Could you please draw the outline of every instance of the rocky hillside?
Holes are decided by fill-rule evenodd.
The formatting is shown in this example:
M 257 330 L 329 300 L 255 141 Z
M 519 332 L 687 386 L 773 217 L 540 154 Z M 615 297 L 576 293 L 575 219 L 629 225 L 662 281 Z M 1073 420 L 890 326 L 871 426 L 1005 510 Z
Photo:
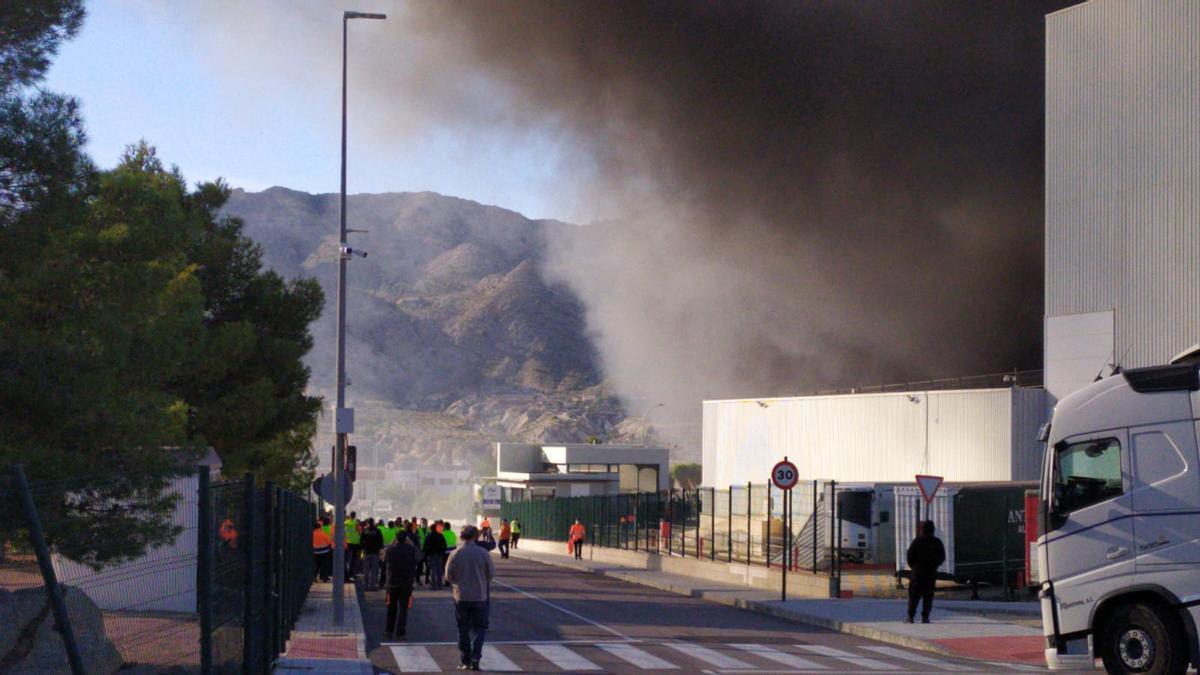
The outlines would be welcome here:
M 585 332 L 583 308 L 566 288 L 546 282 L 541 271 L 547 232 L 574 226 L 552 221 L 531 221 L 512 211 L 430 193 L 353 194 L 348 203 L 348 227 L 366 232 L 349 234 L 351 246 L 368 251 L 367 259 L 354 258 L 349 265 L 347 355 L 348 401 L 357 406 L 370 401 L 371 414 L 360 417 L 356 437 L 361 452 L 378 450 L 381 457 L 462 464 L 477 462 L 496 440 L 558 441 L 627 440 L 635 434 L 618 402 L 602 387 L 594 350 Z M 309 276 L 318 278 L 327 294 L 327 309 L 313 330 L 316 346 L 308 357 L 314 390 L 332 399 L 335 361 L 336 254 L 339 211 L 337 194 L 313 195 L 278 187 L 255 193 L 235 190 L 225 211 L 246 221 L 246 233 L 263 246 L 265 263 L 286 277 Z M 329 443 L 325 429 L 318 448 Z

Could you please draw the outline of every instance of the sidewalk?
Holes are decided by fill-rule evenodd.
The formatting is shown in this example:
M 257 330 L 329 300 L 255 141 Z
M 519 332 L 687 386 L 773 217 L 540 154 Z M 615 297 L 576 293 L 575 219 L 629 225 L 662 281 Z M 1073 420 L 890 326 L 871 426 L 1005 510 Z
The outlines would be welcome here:
M 906 600 L 859 598 L 845 600 L 825 599 L 792 599 L 781 601 L 778 593 L 727 583 L 583 560 L 574 560 L 571 556 L 519 550 L 512 555 L 543 563 L 602 575 L 674 593 L 698 598 L 802 623 L 902 646 L 952 656 L 1044 667 L 1044 640 L 1041 629 L 1039 606 L 1033 602 L 997 602 L 950 600 L 936 600 L 931 624 L 904 624 Z
M 275 673 L 324 673 L 373 675 L 374 669 L 367 657 L 365 637 L 355 584 L 345 584 L 344 603 L 344 624 L 337 628 L 332 621 L 332 584 L 316 583 L 311 587 L 295 629 L 288 641 L 286 654 L 282 655 L 275 669 Z

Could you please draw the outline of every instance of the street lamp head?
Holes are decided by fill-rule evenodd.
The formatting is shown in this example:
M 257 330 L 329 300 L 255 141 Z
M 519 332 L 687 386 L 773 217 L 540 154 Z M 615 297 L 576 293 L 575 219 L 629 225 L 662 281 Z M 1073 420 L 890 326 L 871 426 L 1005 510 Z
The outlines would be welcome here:
M 344 11 L 344 19 L 368 19 L 381 20 L 386 19 L 386 14 L 376 13 L 367 13 L 355 11 Z

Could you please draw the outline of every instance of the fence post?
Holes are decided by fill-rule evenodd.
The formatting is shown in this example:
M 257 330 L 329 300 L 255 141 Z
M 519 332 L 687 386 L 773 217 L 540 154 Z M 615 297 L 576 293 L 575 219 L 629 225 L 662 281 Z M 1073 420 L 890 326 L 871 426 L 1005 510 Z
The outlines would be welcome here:
M 830 514 L 830 536 L 831 540 L 830 551 L 830 566 L 829 589 L 831 598 L 840 598 L 840 572 L 837 568 L 838 560 L 837 540 L 839 531 L 836 509 L 837 498 L 836 487 L 836 481 L 830 481 L 830 502 L 828 506 Z
M 812 573 L 817 574 L 818 536 L 818 528 L 819 524 L 818 511 L 818 480 L 812 480 L 812 509 L 810 519 L 812 526 Z
M 256 672 L 255 667 L 258 663 L 256 656 L 258 624 L 255 618 L 256 595 L 254 591 L 257 577 L 254 567 L 254 550 L 257 544 L 253 535 L 254 523 L 255 488 L 253 474 L 246 473 L 243 479 L 243 516 L 242 531 L 239 538 L 244 553 L 243 594 L 243 672 L 252 673 Z
M 710 560 L 715 561 L 716 557 L 715 553 L 716 547 L 716 498 L 717 498 L 715 486 L 710 489 L 710 508 L 711 512 L 710 521 Z
M 261 497 L 262 501 L 262 544 L 260 549 L 263 565 L 261 600 L 264 604 L 263 611 L 264 638 L 261 653 L 264 672 L 270 671 L 270 662 L 274 657 L 278 640 L 278 614 L 277 610 L 278 580 L 276 576 L 278 568 L 278 515 L 276 505 L 276 490 L 272 481 L 266 481 Z
M 199 619 L 200 643 L 201 675 L 210 675 L 213 671 L 213 654 L 212 633 L 213 627 L 212 604 L 212 582 L 213 578 L 212 545 L 212 499 L 209 467 L 199 466 L 197 471 L 198 487 L 197 567 L 197 576 L 196 583 Z
M 766 487 L 767 493 L 766 499 L 765 516 L 766 527 L 765 538 L 765 558 L 766 566 L 769 570 L 771 566 L 770 560 L 771 554 L 771 528 L 772 512 L 771 505 L 772 496 L 771 492 L 772 486 L 769 482 Z
M 747 499 L 746 503 L 747 513 L 747 566 L 751 565 L 752 555 L 752 483 L 747 482 Z
M 84 667 L 61 589 L 58 584 L 32 493 L 21 464 L 14 464 L 11 469 L 22 506 L 39 567 L 49 599 L 56 626 L 62 638 L 70 667 L 74 675 L 85 675 Z

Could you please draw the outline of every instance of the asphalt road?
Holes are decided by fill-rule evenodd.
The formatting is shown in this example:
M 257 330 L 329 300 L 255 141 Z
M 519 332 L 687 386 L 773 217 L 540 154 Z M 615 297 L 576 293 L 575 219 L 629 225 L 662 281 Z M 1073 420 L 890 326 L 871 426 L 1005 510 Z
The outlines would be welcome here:
M 490 627 L 482 665 L 486 671 L 639 673 L 650 669 L 683 673 L 752 672 L 876 673 L 895 672 L 1012 672 L 1037 670 L 1026 666 L 1011 666 L 948 658 L 803 625 L 599 576 L 517 559 L 497 560 L 497 578 L 493 585 Z M 378 672 L 453 672 L 458 664 L 457 637 L 450 591 L 420 589 L 416 594 L 405 640 L 381 643 L 385 612 L 383 592 L 365 593 L 363 607 L 369 655 Z

